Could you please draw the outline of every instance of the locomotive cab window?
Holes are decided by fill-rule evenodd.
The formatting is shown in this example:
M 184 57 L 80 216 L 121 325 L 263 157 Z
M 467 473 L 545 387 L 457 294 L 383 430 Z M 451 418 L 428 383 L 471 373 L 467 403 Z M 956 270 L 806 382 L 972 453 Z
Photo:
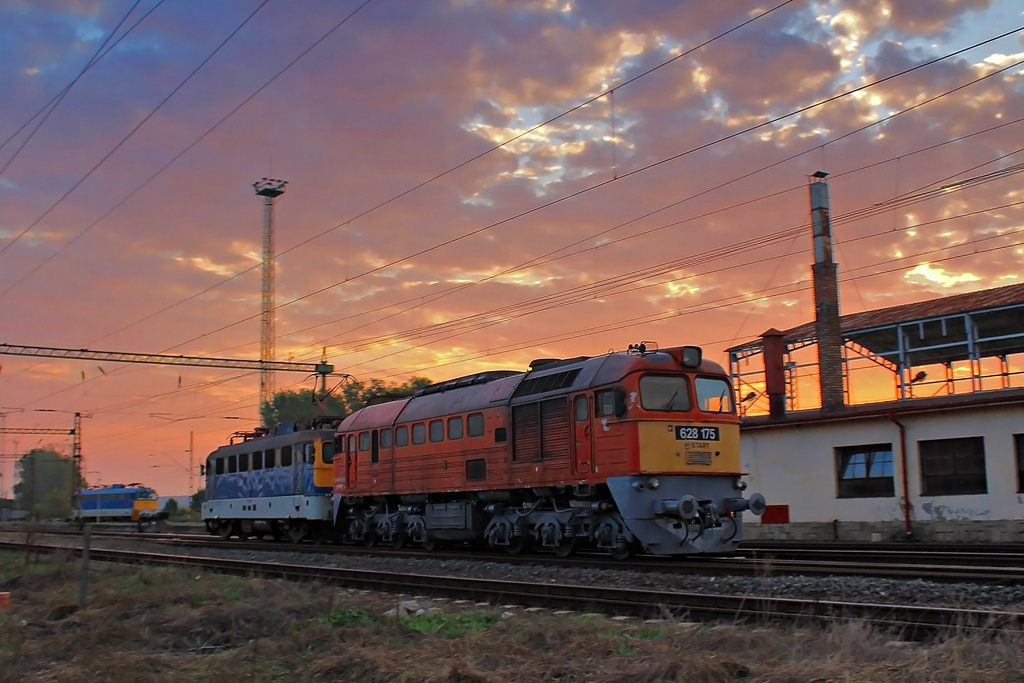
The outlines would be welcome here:
M 252 470 L 259 470 L 263 468 L 263 455 L 262 451 L 257 451 L 252 454 Z
M 596 392 L 595 397 L 595 416 L 600 417 L 607 417 L 611 416 L 620 417 L 626 414 L 625 397 L 622 389 L 609 389 Z
M 335 446 L 334 441 L 329 439 L 322 442 L 323 460 L 324 464 L 330 464 L 334 462 Z
M 264 453 L 264 468 L 271 468 L 275 466 L 275 453 L 276 453 L 275 449 L 267 449 Z
M 695 386 L 697 397 L 697 406 L 702 412 L 719 413 L 732 413 L 734 409 L 732 399 L 732 391 L 729 382 L 722 378 L 698 377 L 695 381 Z
M 225 473 L 225 458 L 217 458 L 215 462 L 215 474 L 220 475 Z
M 244 453 L 239 455 L 239 471 L 245 472 L 249 470 L 249 453 Z
M 655 411 L 687 411 L 691 408 L 689 388 L 687 378 L 683 376 L 668 376 L 646 375 L 639 380 L 639 386 L 641 406 L 646 410 Z
M 237 472 L 238 468 L 237 463 L 237 455 L 229 455 L 228 458 L 228 473 L 233 473 Z
M 281 447 L 281 467 L 292 467 L 292 448 L 289 444 Z
M 371 443 L 371 439 L 370 432 L 363 432 L 359 434 L 359 450 L 364 452 L 370 450 Z

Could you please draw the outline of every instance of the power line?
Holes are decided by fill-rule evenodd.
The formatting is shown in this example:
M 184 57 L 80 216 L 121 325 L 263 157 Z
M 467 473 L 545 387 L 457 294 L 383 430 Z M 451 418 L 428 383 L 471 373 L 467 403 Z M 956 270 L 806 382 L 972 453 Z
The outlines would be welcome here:
M 389 204 L 468 165 L 481 158 L 579 109 L 611 92 L 608 90 L 581 103 L 495 146 L 417 184 L 402 192 L 278 253 L 275 260 Z M 229 112 L 181 152 L 170 160 L 110 210 L 77 235 L 75 239 L 96 225 L 180 158 L 242 107 L 305 56 L 371 1 L 367 0 L 363 4 L 291 62 L 269 79 L 257 90 Z M 669 59 L 615 87 L 620 88 L 717 40 L 794 1 L 786 0 L 770 9 L 764 11 L 685 52 Z M 96 339 L 93 342 L 112 336 L 203 295 L 259 267 L 254 265 L 196 293 Z M 195 340 L 188 340 L 165 350 L 170 350 Z M 452 240 L 427 251 L 443 247 L 457 240 Z M 407 260 L 422 254 L 416 253 L 402 260 Z M 295 303 L 291 301 L 276 307 Z M 1 297 L 10 289 L 0 292 Z M 358 278 L 371 273 L 361 273 Z M 246 322 L 247 318 L 237 322 Z
M 151 111 L 87 172 L 78 180 L 45 211 L 0 249 L 0 256 L 17 242 L 69 196 L 111 157 L 141 128 L 219 52 L 270 0 L 264 0 L 261 4 L 191 72 Z M 35 267 L 31 269 L 1 293 L 0 297 L 5 295 L 87 232 L 81 230 L 77 235 L 63 245 L 53 254 Z

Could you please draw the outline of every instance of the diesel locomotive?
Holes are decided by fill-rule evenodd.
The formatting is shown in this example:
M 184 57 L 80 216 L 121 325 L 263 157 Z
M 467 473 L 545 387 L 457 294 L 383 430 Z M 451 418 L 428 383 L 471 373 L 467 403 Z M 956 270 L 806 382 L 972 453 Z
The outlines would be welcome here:
M 208 528 L 223 535 L 271 532 L 297 539 L 342 540 L 365 544 L 417 545 L 429 550 L 441 544 L 464 543 L 495 548 L 514 554 L 536 547 L 564 557 L 581 548 L 600 549 L 621 560 L 636 552 L 669 555 L 734 552 L 743 536 L 743 513 L 762 514 L 766 502 L 758 492 L 745 497 L 739 450 L 739 422 L 729 378 L 720 365 L 703 358 L 700 347 L 684 346 L 660 349 L 648 342 L 600 356 L 535 360 L 528 371 L 489 371 L 433 384 L 408 397 L 368 405 L 339 421 L 332 442 L 325 430 L 313 431 L 306 489 L 291 457 L 291 488 L 254 483 L 255 453 L 261 453 L 260 479 L 283 464 L 277 440 L 302 438 L 303 431 L 264 436 L 217 450 L 206 463 L 208 500 L 203 509 Z M 238 483 L 224 484 L 219 477 L 239 476 L 244 450 L 250 481 L 243 490 Z M 268 450 L 275 466 L 267 467 Z

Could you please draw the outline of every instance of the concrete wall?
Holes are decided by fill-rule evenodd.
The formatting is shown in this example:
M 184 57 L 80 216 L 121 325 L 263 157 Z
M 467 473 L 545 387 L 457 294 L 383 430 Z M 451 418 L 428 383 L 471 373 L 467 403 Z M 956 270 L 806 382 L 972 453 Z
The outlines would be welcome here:
M 910 502 L 910 522 L 914 538 L 939 541 L 944 540 L 988 542 L 1024 541 L 1024 494 L 1019 492 L 1014 434 L 1024 433 L 1024 406 L 1004 405 L 898 415 L 906 433 L 906 474 L 902 464 L 899 427 L 885 415 L 823 422 L 801 422 L 796 415 L 779 424 L 741 430 L 741 447 L 750 491 L 761 491 L 770 505 L 788 505 L 789 524 L 761 524 L 759 519 L 745 514 L 747 538 L 846 540 L 893 540 L 904 537 L 903 479 L 906 475 Z M 979 436 L 984 438 L 988 494 L 922 496 L 918 440 Z M 836 447 L 892 443 L 895 496 L 873 498 L 838 498 Z

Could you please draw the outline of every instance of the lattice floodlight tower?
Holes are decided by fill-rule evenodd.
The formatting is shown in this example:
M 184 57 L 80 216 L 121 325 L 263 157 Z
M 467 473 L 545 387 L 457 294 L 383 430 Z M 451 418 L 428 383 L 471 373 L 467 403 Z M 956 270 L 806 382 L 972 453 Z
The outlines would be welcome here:
M 284 193 L 287 181 L 263 177 L 253 184 L 257 196 L 264 197 L 261 321 L 261 335 L 260 360 L 265 364 L 273 363 L 275 354 L 275 326 L 274 243 L 274 231 L 273 214 L 274 200 Z M 274 378 L 272 370 L 265 366 L 260 372 L 260 405 L 269 404 L 273 400 L 274 388 Z

